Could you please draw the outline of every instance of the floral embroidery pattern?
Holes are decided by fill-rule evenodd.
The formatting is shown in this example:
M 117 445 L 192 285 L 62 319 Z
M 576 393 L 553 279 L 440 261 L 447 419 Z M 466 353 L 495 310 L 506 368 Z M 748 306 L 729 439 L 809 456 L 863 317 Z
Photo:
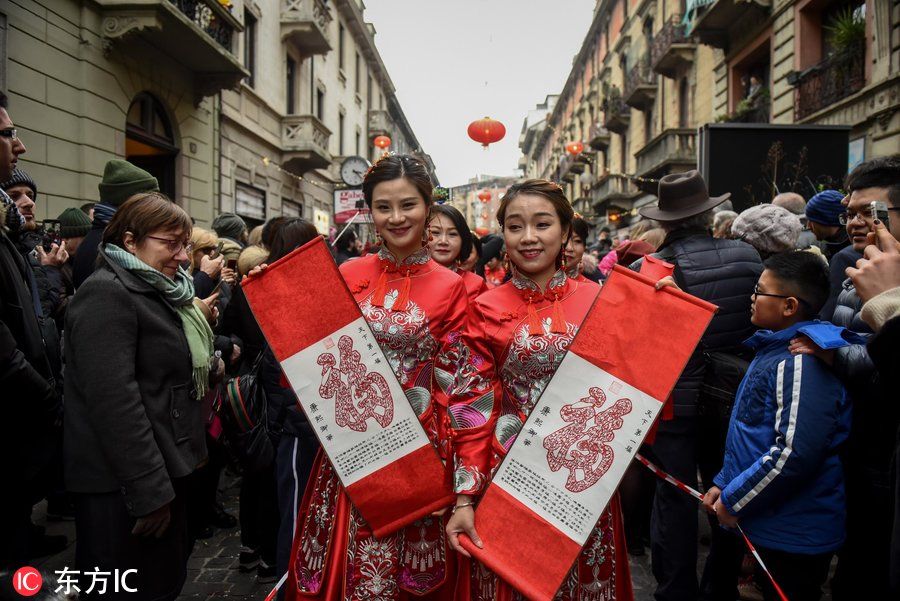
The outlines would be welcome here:
M 407 384 L 413 376 L 418 365 L 430 361 L 437 351 L 439 345 L 429 329 L 426 315 L 420 306 L 410 300 L 407 311 L 395 312 L 390 310 L 396 295 L 396 290 L 385 297 L 385 308 L 373 306 L 369 299 L 363 302 L 360 307 L 391 367 L 401 384 Z
M 400 267 L 416 265 L 422 265 L 426 263 L 431 259 L 427 249 L 423 247 L 411 255 L 407 257 L 402 261 L 398 261 L 394 255 L 383 245 L 379 248 L 378 255 L 379 259 L 389 263 L 396 267 Z
M 550 317 L 541 321 L 544 332 L 543 336 L 529 336 L 528 325 L 522 325 L 516 332 L 511 343 L 508 355 L 500 371 L 500 375 L 506 389 L 518 405 L 517 410 L 527 417 L 561 361 L 577 331 L 577 327 L 567 323 L 566 334 L 555 334 L 550 331 Z
M 302 529 L 302 543 L 295 562 L 295 572 L 297 576 L 297 590 L 302 593 L 318 594 L 322 583 L 323 570 L 334 527 L 334 516 L 338 490 L 338 478 L 328 462 L 324 462 L 319 470 L 312 499 Z
M 352 599 L 362 601 L 388 601 L 396 598 L 398 594 L 398 586 L 394 572 L 396 568 L 396 537 L 390 537 L 379 539 L 368 537 L 359 543 L 356 555 L 356 567 L 358 571 L 359 579 L 353 588 Z
M 419 595 L 424 594 L 440 585 L 446 577 L 446 544 L 443 520 L 429 516 L 413 523 L 402 531 L 401 556 L 401 565 L 399 577 L 401 588 Z

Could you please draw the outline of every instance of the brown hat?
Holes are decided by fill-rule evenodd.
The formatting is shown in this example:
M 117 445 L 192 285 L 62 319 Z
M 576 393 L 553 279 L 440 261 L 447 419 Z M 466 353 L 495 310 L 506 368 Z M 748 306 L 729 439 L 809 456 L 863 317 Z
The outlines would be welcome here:
M 666 175 L 660 179 L 658 190 L 658 207 L 644 207 L 639 210 L 640 214 L 647 218 L 663 222 L 677 221 L 700 214 L 722 203 L 730 198 L 730 193 L 715 197 L 710 197 L 704 179 L 697 170 Z

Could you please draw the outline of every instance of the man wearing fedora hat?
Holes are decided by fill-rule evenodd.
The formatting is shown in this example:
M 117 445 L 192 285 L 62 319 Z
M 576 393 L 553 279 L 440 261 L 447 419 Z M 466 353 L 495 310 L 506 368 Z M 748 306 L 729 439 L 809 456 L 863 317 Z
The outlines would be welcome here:
M 667 235 L 654 256 L 675 264 L 675 280 L 682 289 L 719 307 L 698 348 L 687 364 L 668 402 L 673 405 L 663 415 L 652 449 L 663 469 L 689 485 L 696 487 L 698 466 L 707 485 L 722 466 L 723 449 L 720 442 L 709 447 L 703 443 L 721 439 L 723 433 L 705 431 L 698 416 L 698 407 L 705 366 L 702 351 L 739 352 L 742 344 L 753 332 L 750 316 L 751 295 L 763 267 L 759 254 L 753 247 L 739 240 L 715 239 L 711 232 L 713 209 L 729 199 L 731 193 L 710 197 L 704 179 L 697 170 L 663 176 L 658 185 L 658 206 L 641 208 L 641 216 L 660 222 Z M 736 578 L 740 559 L 730 537 L 717 527 L 713 527 L 713 543 L 700 587 L 696 575 L 698 524 L 696 501 L 673 487 L 659 486 L 655 495 L 651 525 L 652 569 L 657 582 L 656 601 L 696 600 L 702 595 L 707 599 L 737 598 Z M 631 267 L 639 269 L 640 261 Z

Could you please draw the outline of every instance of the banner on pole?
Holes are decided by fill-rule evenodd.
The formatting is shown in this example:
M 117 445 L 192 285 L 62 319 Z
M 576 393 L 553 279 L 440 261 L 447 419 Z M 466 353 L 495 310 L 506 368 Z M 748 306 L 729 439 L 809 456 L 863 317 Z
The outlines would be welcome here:
M 264 275 L 245 281 L 242 287 L 254 315 L 334 469 L 354 504 L 379 538 L 453 502 L 454 497 L 445 478 L 444 467 L 337 268 L 322 237 L 318 237 L 267 268 Z
M 494 476 L 475 513 L 476 527 L 485 548 L 477 549 L 465 535 L 460 537 L 462 546 L 532 601 L 552 599 L 588 538 L 714 314 L 716 306 L 671 288 L 655 291 L 654 280 L 617 266 L 606 282 L 552 378 Z

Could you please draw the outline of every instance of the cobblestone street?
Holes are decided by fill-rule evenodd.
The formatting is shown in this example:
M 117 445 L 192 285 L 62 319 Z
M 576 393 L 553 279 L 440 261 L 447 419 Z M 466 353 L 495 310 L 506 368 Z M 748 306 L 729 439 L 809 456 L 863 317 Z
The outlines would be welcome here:
M 227 530 L 217 530 L 212 538 L 197 541 L 191 558 L 188 564 L 188 578 L 179 599 L 185 601 L 226 599 L 236 601 L 262 601 L 274 584 L 259 584 L 254 573 L 243 573 L 238 570 L 240 543 L 239 527 Z M 71 542 L 65 552 L 32 563 L 37 567 L 50 574 L 66 566 L 72 567 L 74 563 L 74 547 L 75 531 L 74 522 L 47 522 L 45 516 L 45 504 L 41 503 L 35 510 L 34 519 L 36 523 L 46 526 L 48 534 L 65 534 Z M 649 548 L 644 556 L 630 559 L 631 569 L 635 592 L 635 601 L 652 601 L 653 579 L 650 568 Z M 222 479 L 224 486 L 220 497 L 224 502 L 226 510 L 237 517 L 239 480 L 226 472 Z M 704 560 L 708 549 L 701 543 L 700 564 Z

